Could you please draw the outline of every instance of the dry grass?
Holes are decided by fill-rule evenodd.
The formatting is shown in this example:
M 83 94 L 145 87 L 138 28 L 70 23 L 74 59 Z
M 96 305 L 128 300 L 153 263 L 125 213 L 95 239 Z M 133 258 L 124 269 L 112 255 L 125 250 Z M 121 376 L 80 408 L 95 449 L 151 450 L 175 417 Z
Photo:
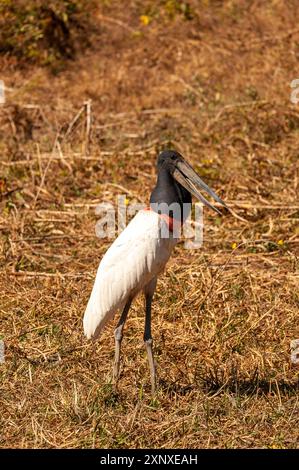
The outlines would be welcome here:
M 0 109 L 1 194 L 0 331 L 6 345 L 6 362 L 0 366 L 1 377 L 0 414 L 2 447 L 217 447 L 238 448 L 251 447 L 292 448 L 298 446 L 298 370 L 290 366 L 290 340 L 298 338 L 299 168 L 298 161 L 299 107 L 290 104 L 290 82 L 298 76 L 299 12 L 295 2 L 274 1 L 270 2 L 190 2 L 194 18 L 188 22 L 182 13 L 162 6 L 158 13 L 135 1 L 124 9 L 121 1 L 102 6 L 98 18 L 101 32 L 89 53 L 69 64 L 64 72 L 55 77 L 42 68 L 19 70 L 4 57 L 1 77 L 9 87 L 7 104 Z M 205 179 L 244 220 L 229 215 L 220 220 L 205 210 L 205 244 L 201 251 L 186 251 L 180 244 L 159 283 L 153 313 L 153 329 L 159 376 L 159 391 L 155 401 L 150 398 L 149 375 L 142 339 L 144 312 L 141 298 L 137 299 L 130 314 L 123 344 L 123 360 L 119 394 L 113 394 L 110 385 L 114 344 L 112 323 L 105 331 L 94 348 L 82 336 L 82 317 L 98 263 L 110 242 L 94 237 L 95 205 L 104 199 L 116 203 L 116 194 L 126 192 L 130 200 L 147 200 L 155 179 L 154 164 L 158 150 L 171 143 L 191 161 Z M 91 127 L 87 133 L 86 100 L 92 100 Z M 139 15 L 152 15 L 148 26 L 140 24 Z M 233 251 L 233 242 L 241 246 Z

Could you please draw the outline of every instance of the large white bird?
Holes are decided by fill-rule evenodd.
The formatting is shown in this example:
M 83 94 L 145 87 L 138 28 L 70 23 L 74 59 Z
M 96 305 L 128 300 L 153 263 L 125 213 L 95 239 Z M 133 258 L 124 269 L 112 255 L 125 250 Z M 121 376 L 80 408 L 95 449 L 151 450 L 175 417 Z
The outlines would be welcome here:
M 158 171 L 157 183 L 150 197 L 150 208 L 139 211 L 106 252 L 100 263 L 91 295 L 89 299 L 83 319 L 85 336 L 90 339 L 96 339 L 108 321 L 112 319 L 118 310 L 123 310 L 115 331 L 115 354 L 113 380 L 115 388 L 118 382 L 120 365 L 120 353 L 123 330 L 132 301 L 137 294 L 143 290 L 145 297 L 145 319 L 144 340 L 150 368 L 152 393 L 156 391 L 156 375 L 152 349 L 151 320 L 151 313 L 152 299 L 155 291 L 158 275 L 164 268 L 176 243 L 179 239 L 179 227 L 183 224 L 191 209 L 192 194 L 206 205 L 219 213 L 218 209 L 206 200 L 199 190 L 204 190 L 225 208 L 225 203 L 205 184 L 191 167 L 177 151 L 166 150 L 159 155 L 157 163 Z

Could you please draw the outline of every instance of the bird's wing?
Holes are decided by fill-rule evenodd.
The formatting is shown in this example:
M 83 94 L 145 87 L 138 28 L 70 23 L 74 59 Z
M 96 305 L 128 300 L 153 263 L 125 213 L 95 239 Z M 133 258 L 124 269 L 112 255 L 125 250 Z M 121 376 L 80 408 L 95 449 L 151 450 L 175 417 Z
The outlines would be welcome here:
M 84 316 L 84 331 L 87 337 L 95 339 L 105 325 L 126 302 L 130 296 L 134 296 L 155 276 L 163 269 L 177 240 L 173 238 L 161 238 L 161 231 L 166 223 L 159 215 L 152 211 L 139 211 L 136 215 L 106 252 L 99 266 L 93 288 Z

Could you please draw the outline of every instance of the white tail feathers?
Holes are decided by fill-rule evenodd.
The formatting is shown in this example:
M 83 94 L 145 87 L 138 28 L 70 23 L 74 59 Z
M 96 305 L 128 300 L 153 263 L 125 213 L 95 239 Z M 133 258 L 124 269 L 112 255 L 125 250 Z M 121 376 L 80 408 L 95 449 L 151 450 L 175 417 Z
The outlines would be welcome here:
M 121 298 L 111 298 L 111 289 L 109 289 L 109 281 L 101 276 L 100 266 L 91 295 L 86 308 L 83 320 L 84 332 L 87 338 L 95 340 L 97 338 L 104 327 L 114 316 L 117 310 L 121 307 L 123 302 Z

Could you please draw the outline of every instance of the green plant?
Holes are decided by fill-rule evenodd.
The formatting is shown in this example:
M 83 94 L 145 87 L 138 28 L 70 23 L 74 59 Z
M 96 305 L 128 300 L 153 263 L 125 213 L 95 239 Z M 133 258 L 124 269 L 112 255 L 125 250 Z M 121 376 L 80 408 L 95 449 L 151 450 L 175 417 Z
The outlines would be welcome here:
M 26 2 L 22 0 L 0 0 L 0 53 L 16 57 L 24 62 L 33 62 L 45 65 L 54 64 L 59 60 L 73 58 L 78 47 L 84 47 L 87 43 L 85 32 L 87 28 L 90 12 L 94 6 L 93 2 L 65 0 L 61 1 L 51 0 L 47 3 L 40 1 L 32 1 Z

